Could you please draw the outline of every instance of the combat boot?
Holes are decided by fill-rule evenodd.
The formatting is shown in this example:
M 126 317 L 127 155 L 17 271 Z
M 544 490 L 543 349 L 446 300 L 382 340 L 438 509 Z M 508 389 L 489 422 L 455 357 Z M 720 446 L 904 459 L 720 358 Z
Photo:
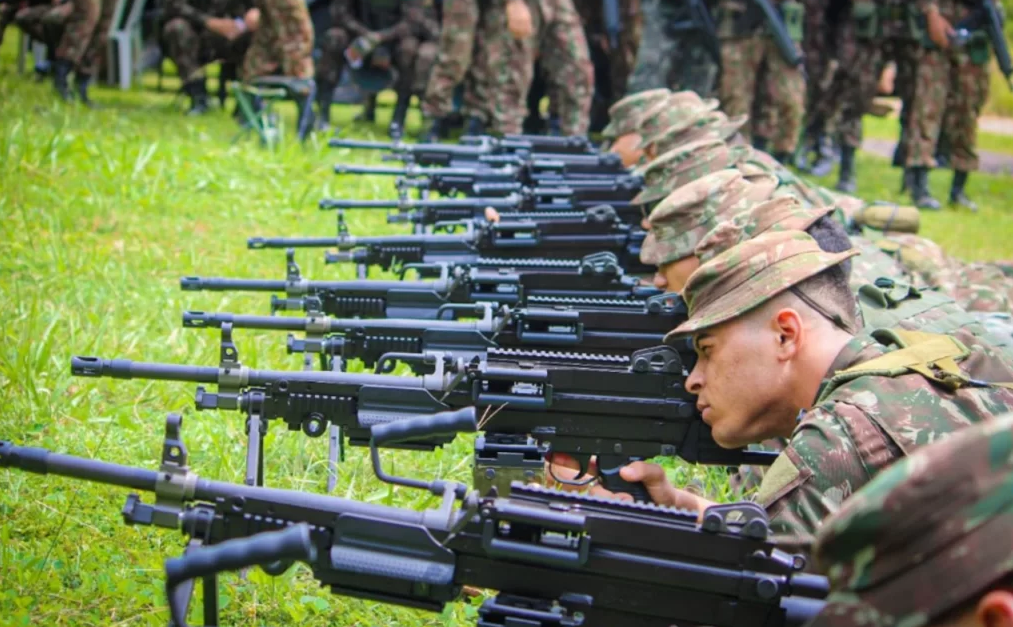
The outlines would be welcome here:
M 768 139 L 758 136 L 754 136 L 752 143 L 754 150 L 766 152 L 768 145 Z
M 792 152 L 777 152 L 773 154 L 774 158 L 780 163 L 785 166 L 789 166 L 792 161 Z
M 554 115 L 550 115 L 548 122 L 548 126 L 547 135 L 554 137 L 561 137 L 563 134 L 561 128 L 561 124 L 558 116 Z
M 419 140 L 422 143 L 437 143 L 447 135 L 447 122 L 445 117 L 435 117 L 428 120 L 424 120 L 423 131 L 420 135 Z
M 853 194 L 857 188 L 854 159 L 855 159 L 855 148 L 851 146 L 841 145 L 841 161 L 840 165 L 839 178 L 835 188 L 838 191 L 849 194 Z
M 388 135 L 394 140 L 400 139 L 403 133 L 406 118 L 411 99 L 411 93 L 404 95 L 399 95 L 395 106 L 391 121 L 388 127 Z
M 951 207 L 963 206 L 974 212 L 977 212 L 977 205 L 965 194 L 965 187 L 969 174 L 967 171 L 955 170 L 951 186 L 949 201 Z
M 208 94 L 205 82 L 203 78 L 190 81 L 184 85 L 183 90 L 190 98 L 191 105 L 186 114 L 188 116 L 194 116 L 201 115 L 208 111 L 209 107 Z
M 366 97 L 363 109 L 354 119 L 357 122 L 364 122 L 371 123 L 375 122 L 376 107 L 377 101 L 377 94 L 373 93 L 369 93 Z
M 90 100 L 88 91 L 92 78 L 91 74 L 85 74 L 78 72 L 75 75 L 75 85 L 78 99 L 80 100 L 82 104 L 89 108 L 98 108 L 96 104 Z
M 812 175 L 821 177 L 826 176 L 832 171 L 834 162 L 834 151 L 832 141 L 827 135 L 821 133 L 817 136 L 816 143 L 816 160 L 810 169 Z
M 911 187 L 911 183 L 912 173 L 910 168 L 904 168 L 902 176 L 901 184 L 900 189 L 900 193 L 904 193 Z
M 333 96 L 335 85 L 320 84 L 316 94 L 317 110 L 316 129 L 323 131 L 329 130 L 330 126 L 330 111 L 333 100 Z
M 931 194 L 928 187 L 928 168 L 921 166 L 910 168 L 910 178 L 909 182 L 911 189 L 911 194 L 915 205 L 920 209 L 930 210 L 935 211 L 940 209 L 941 205 Z
M 485 124 L 483 120 L 475 116 L 470 116 L 467 120 L 464 127 L 464 134 L 471 136 L 478 136 L 486 134 Z
M 56 59 L 53 65 L 53 77 L 54 87 L 61 99 L 67 102 L 71 101 L 73 97 L 69 88 L 68 81 L 69 75 L 72 67 L 70 62 L 62 59 Z

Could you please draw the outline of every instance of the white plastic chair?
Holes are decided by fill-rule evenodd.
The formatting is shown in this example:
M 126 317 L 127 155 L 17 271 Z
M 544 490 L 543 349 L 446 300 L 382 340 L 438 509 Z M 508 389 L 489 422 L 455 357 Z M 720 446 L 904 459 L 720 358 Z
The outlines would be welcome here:
M 45 58 L 46 54 L 46 48 L 43 43 L 34 41 L 23 32 L 19 30 L 19 40 L 18 47 L 17 68 L 19 74 L 24 74 L 27 55 L 31 52 L 33 59 L 33 68 L 37 65 L 40 60 Z
M 108 83 L 116 82 L 116 72 L 118 72 L 119 84 L 120 88 L 125 90 L 130 88 L 133 77 L 141 72 L 139 61 L 142 54 L 141 20 L 146 2 L 146 0 L 134 0 L 129 13 L 124 21 L 123 15 L 128 0 L 116 0 L 117 4 L 111 24 L 108 40 L 108 52 L 110 61 L 107 65 Z M 111 62 L 115 58 L 115 64 Z

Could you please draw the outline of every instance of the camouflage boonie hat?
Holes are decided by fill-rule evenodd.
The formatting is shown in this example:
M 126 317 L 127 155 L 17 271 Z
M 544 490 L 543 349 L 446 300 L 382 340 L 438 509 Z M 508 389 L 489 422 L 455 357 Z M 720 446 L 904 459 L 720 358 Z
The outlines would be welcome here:
M 665 101 L 655 105 L 641 117 L 641 125 L 637 132 L 641 138 L 638 148 L 643 149 L 669 133 L 683 131 L 690 128 L 700 116 L 717 108 L 718 102 L 714 99 L 701 100 L 695 92 L 690 91 L 675 93 Z
M 639 126 L 641 117 L 643 113 L 659 102 L 668 98 L 672 93 L 668 88 L 662 88 L 640 92 L 623 98 L 612 105 L 608 111 L 610 118 L 608 125 L 602 131 L 602 135 L 607 138 L 613 138 L 636 132 Z
M 648 143 L 654 143 L 655 151 L 659 154 L 672 150 L 682 144 L 708 139 L 716 138 L 728 141 L 749 118 L 745 115 L 738 116 L 731 120 L 720 110 L 708 111 L 696 109 L 692 111 L 691 123 L 675 126 L 667 130 L 656 139 Z
M 808 627 L 923 627 L 989 589 L 1013 571 L 1013 415 L 1009 414 L 962 429 L 939 442 L 924 447 L 884 470 L 844 503 L 843 507 L 824 523 L 816 539 L 813 556 L 816 566 L 828 576 L 831 591 L 824 608 Z
M 676 189 L 707 174 L 729 167 L 732 163 L 730 149 L 724 142 L 715 139 L 691 143 L 659 156 L 644 167 L 634 171 L 643 177 L 643 186 L 640 192 L 630 201 L 634 204 L 642 204 L 662 199 Z
M 794 196 L 782 196 L 773 198 L 755 205 L 716 227 L 702 239 L 694 252 L 701 261 L 705 262 L 741 242 L 771 230 L 780 231 L 790 230 L 805 231 L 822 217 L 834 211 L 836 207 L 805 207 Z
M 670 194 L 653 209 L 649 217 L 651 229 L 642 243 L 640 257 L 642 262 L 649 265 L 660 265 L 691 256 L 696 245 L 705 234 L 742 199 L 750 186 L 736 169 L 727 169 L 713 173 L 681 187 Z
M 808 278 L 857 254 L 856 249 L 840 253 L 825 253 L 812 237 L 802 231 L 782 231 L 766 233 L 732 247 L 699 267 L 689 278 L 682 294 L 689 311 L 688 319 L 664 337 L 666 342 L 734 319 L 752 310 Z

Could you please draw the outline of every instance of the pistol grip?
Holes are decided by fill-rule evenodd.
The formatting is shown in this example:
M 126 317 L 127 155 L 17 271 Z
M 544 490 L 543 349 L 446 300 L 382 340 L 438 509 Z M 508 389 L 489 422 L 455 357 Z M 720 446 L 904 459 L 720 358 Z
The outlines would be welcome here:
M 637 459 L 614 455 L 599 455 L 597 459 L 598 479 L 601 486 L 613 493 L 625 493 L 631 495 L 635 501 L 649 503 L 653 502 L 648 491 L 642 482 L 629 482 L 621 477 L 620 470 L 633 461 L 638 461 Z

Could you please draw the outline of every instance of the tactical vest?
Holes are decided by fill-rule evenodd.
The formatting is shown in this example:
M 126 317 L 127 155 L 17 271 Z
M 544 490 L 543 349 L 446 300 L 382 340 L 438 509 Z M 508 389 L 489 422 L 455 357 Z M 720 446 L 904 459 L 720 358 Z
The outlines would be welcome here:
M 962 329 L 994 347 L 1002 357 L 1013 361 L 1013 337 L 992 332 L 976 317 L 957 305 L 952 298 L 933 290 L 923 290 L 885 277 L 876 280 L 876 284 L 864 284 L 857 290 L 858 301 L 866 329 L 894 328 L 901 327 L 909 331 L 946 335 Z

